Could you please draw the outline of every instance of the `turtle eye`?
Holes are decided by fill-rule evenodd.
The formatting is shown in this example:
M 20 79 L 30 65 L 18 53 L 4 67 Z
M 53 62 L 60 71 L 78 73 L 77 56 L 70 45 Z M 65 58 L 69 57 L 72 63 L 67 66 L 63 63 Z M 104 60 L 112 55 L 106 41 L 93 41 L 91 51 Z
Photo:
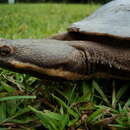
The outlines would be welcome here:
M 0 56 L 7 56 L 12 53 L 12 48 L 8 46 L 4 45 L 5 46 L 1 46 L 0 49 Z

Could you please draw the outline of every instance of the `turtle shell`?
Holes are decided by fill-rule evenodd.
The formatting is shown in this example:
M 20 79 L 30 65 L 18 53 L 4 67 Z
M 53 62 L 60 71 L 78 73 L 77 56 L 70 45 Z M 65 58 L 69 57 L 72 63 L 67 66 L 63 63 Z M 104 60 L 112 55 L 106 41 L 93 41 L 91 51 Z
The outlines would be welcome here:
M 94 36 L 107 36 L 113 38 L 125 40 L 130 41 L 130 0 L 115 0 L 106 4 L 100 8 L 98 10 L 88 17 L 80 21 L 73 24 L 72 25 L 68 30 L 70 31 L 68 32 L 79 32 L 86 35 L 90 35 L 90 34 Z

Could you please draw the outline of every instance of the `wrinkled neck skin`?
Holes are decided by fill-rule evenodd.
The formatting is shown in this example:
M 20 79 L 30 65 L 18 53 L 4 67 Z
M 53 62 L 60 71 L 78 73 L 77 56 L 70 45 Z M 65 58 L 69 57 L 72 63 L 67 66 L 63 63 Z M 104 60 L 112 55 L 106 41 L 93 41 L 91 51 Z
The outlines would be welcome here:
M 129 44 L 126 43 L 127 46 L 123 46 L 123 44 L 118 46 L 118 43 L 115 42 L 115 44 L 111 43 L 112 41 L 108 39 L 107 42 L 107 44 L 105 44 L 105 41 L 101 42 L 101 40 L 96 42 L 95 40 L 89 39 L 87 41 L 87 38 L 84 40 L 78 38 L 78 36 L 72 35 L 68 33 L 64 33 L 60 35 L 56 35 L 50 38 L 52 38 L 53 39 L 66 41 L 67 40 L 72 41 L 68 43 L 68 44 L 74 47 L 79 50 L 83 51 L 85 56 L 86 70 L 84 70 L 86 76 L 84 77 L 90 79 L 91 78 L 95 77 L 121 79 L 126 80 L 130 80 L 130 49 Z M 76 37 L 78 39 L 75 41 Z

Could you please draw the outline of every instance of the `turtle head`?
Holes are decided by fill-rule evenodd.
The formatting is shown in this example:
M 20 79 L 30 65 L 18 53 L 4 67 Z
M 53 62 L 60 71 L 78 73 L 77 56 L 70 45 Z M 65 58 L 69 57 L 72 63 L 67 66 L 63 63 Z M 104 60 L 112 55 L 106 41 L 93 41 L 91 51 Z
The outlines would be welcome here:
M 28 73 L 37 77 L 51 79 L 56 78 L 56 79 L 60 78 L 70 80 L 80 79 L 84 78 L 85 64 L 85 59 L 83 59 L 83 53 L 75 48 L 66 43 L 66 41 L 50 40 L 36 40 L 32 39 L 14 40 L 7 40 L 1 39 L 0 42 L 0 67 L 7 68 L 13 71 L 24 73 Z

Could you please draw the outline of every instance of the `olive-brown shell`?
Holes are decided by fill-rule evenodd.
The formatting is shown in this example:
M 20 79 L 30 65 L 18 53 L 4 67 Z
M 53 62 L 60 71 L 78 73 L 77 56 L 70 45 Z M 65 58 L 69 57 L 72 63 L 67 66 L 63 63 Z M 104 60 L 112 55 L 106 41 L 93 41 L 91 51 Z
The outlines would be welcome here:
M 106 4 L 100 8 L 94 13 L 90 16 L 80 21 L 73 24 L 72 25 L 69 29 L 70 32 L 76 32 L 85 33 L 86 35 L 89 34 L 97 36 L 107 36 L 125 40 L 126 38 L 129 42 L 130 38 L 130 0 L 115 0 Z

